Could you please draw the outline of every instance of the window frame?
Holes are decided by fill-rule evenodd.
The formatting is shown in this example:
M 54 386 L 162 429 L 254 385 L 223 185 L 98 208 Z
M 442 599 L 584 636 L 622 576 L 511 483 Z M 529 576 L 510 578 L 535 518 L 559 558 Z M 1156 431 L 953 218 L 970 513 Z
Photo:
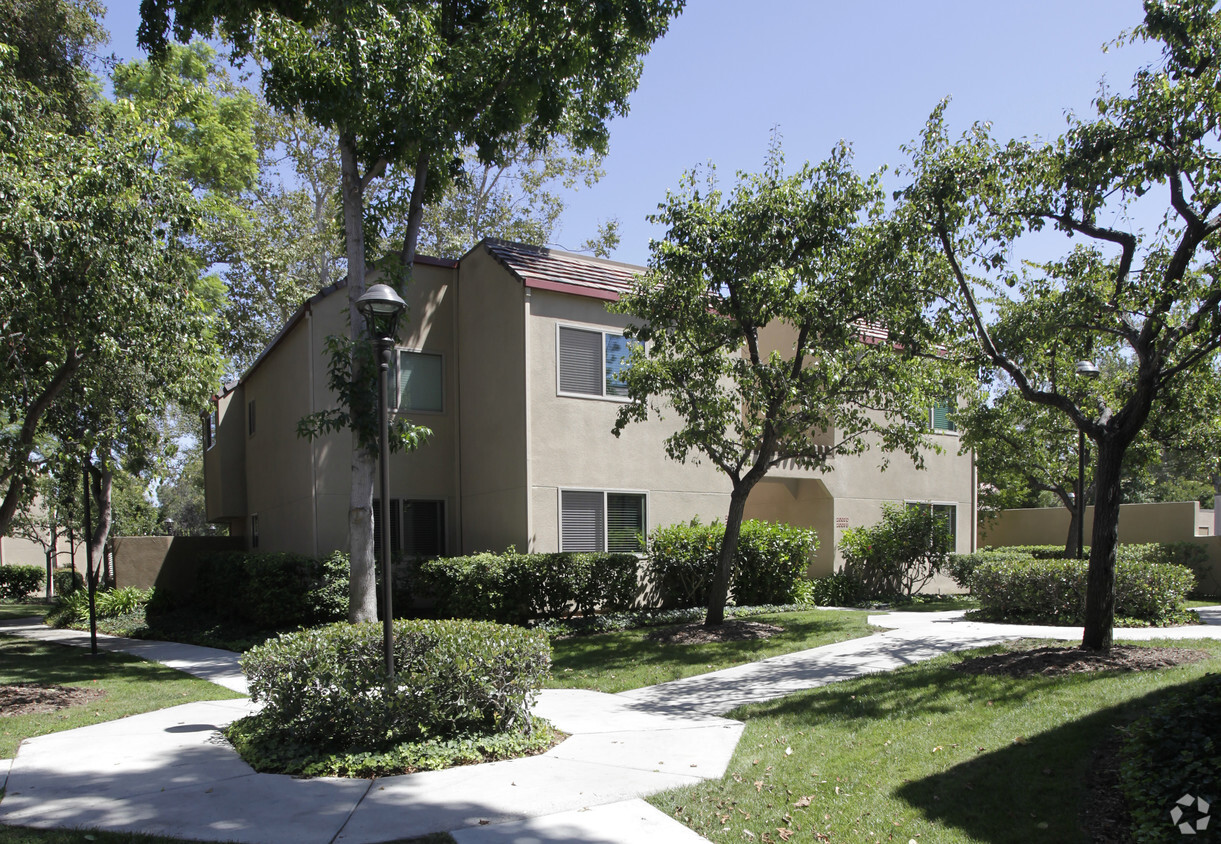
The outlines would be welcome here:
M 250 516 L 250 546 L 251 550 L 257 550 L 259 547 L 260 532 L 259 523 L 259 515 L 253 512 Z
M 557 487 L 557 546 L 561 553 L 631 553 L 644 556 L 648 551 L 649 517 L 651 506 L 651 496 L 648 490 L 631 489 L 575 487 Z M 601 495 L 602 519 L 602 534 L 600 538 L 600 549 L 588 550 L 565 549 L 564 544 L 564 493 L 586 493 Z M 639 498 L 642 508 L 642 527 L 641 534 L 644 539 L 643 546 L 633 551 L 610 551 L 609 499 L 611 495 L 633 496 Z
M 393 397 L 393 413 L 439 416 L 445 414 L 447 401 L 446 378 L 446 357 L 444 353 L 429 349 L 395 346 Z M 401 383 L 402 373 L 402 357 L 403 353 L 432 357 L 438 359 L 440 368 L 440 410 L 406 408 L 402 407 Z
M 956 404 L 953 400 L 946 398 L 947 399 L 935 400 L 929 408 L 928 423 L 930 432 L 938 434 L 949 434 L 958 435 L 960 434 L 953 421 L 949 416 L 956 408 Z M 946 409 L 946 423 L 952 427 L 938 427 L 936 424 L 937 406 L 944 406 Z
M 951 531 L 952 547 L 949 553 L 957 553 L 958 542 L 957 513 L 960 502 L 954 501 L 932 500 L 905 500 L 904 505 L 908 507 L 916 506 L 929 509 L 935 517 L 938 508 L 952 508 L 953 517 L 948 523 Z
M 256 408 L 255 399 L 250 399 L 247 403 L 248 438 L 252 438 L 256 432 Z
M 448 501 L 444 498 L 393 498 L 389 499 L 391 560 L 406 559 L 421 559 L 446 556 L 448 547 Z M 439 550 L 435 555 L 423 554 L 411 554 L 406 549 L 406 525 L 405 512 L 408 504 L 431 504 L 439 506 L 439 519 L 438 530 Z M 380 500 L 376 495 L 373 499 L 374 538 L 375 556 L 380 545 L 379 521 L 380 517 Z
M 633 400 L 628 396 L 620 396 L 608 394 L 605 374 L 607 358 L 607 336 L 621 337 L 627 342 L 629 355 L 633 346 L 641 341 L 626 338 L 623 328 L 618 330 L 592 326 L 557 322 L 555 337 L 555 361 L 556 395 L 560 397 L 588 399 L 618 403 L 629 403 Z M 601 368 L 604 375 L 600 381 L 601 393 L 589 393 L 566 391 L 562 389 L 562 362 L 560 336 L 563 330 L 577 331 L 601 335 Z

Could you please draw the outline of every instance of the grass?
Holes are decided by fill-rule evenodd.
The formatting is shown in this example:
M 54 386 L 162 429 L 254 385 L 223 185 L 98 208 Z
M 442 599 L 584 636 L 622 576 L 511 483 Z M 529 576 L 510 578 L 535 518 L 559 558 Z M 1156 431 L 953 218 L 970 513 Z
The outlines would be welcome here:
M 94 656 L 86 649 L 45 643 L 0 635 L 0 684 L 33 683 L 104 689 L 105 695 L 85 705 L 72 707 L 50 713 L 19 714 L 0 718 L 0 758 L 12 758 L 20 741 L 26 738 L 107 721 L 190 702 L 241 697 L 235 692 L 166 667 L 125 655 L 105 653 Z
M 746 722 L 745 733 L 723 779 L 654 796 L 650 802 L 714 842 L 844 841 L 1007 842 L 1087 840 L 1078 823 L 1089 795 L 1084 784 L 1094 748 L 1167 689 L 1221 668 L 1221 641 L 1149 642 L 1209 650 L 1211 659 L 1194 665 L 1137 673 L 1112 672 L 1028 678 L 964 674 L 950 668 L 964 657 L 999 650 L 994 648 L 946 656 L 926 663 L 741 708 L 728 715 Z
M 548 688 L 581 688 L 613 693 L 725 668 L 774 656 L 868 635 L 874 631 L 867 625 L 867 611 L 810 610 L 752 616 L 747 620 L 782 626 L 785 632 L 766 639 L 689 645 L 661 643 L 650 638 L 658 629 L 634 630 L 555 639 L 552 643 L 552 672 Z
M 0 620 L 21 618 L 37 616 L 42 618 L 51 608 L 51 604 L 39 601 L 14 602 L 5 600 L 0 602 Z

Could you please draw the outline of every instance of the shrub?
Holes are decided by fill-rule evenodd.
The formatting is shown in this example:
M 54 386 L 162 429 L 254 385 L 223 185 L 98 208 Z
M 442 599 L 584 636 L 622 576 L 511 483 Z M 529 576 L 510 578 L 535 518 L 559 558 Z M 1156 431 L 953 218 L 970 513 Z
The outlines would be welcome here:
M 599 609 L 613 611 L 630 608 L 636 598 L 639 560 L 634 554 L 581 553 L 523 554 L 510 549 L 502 554 L 485 553 L 459 558 L 443 558 L 426 561 L 419 568 L 419 578 L 435 595 L 438 611 L 444 615 L 521 624 L 536 618 L 567 618 L 578 612 L 587 616 Z
M 900 596 L 910 596 L 929 581 L 945 567 L 950 544 L 950 531 L 943 518 L 924 507 L 912 507 L 883 504 L 883 518 L 874 526 L 853 528 L 844 532 L 840 545 L 845 559 L 844 569 L 861 584 L 865 599 L 889 599 Z
M 1210 674 L 1191 683 L 1176 688 L 1127 729 L 1120 757 L 1120 783 L 1132 820 L 1130 828 L 1132 839 L 1139 842 L 1171 840 L 1169 812 L 1183 795 L 1190 794 L 1211 803 L 1221 797 L 1221 770 L 1216 763 L 1221 750 L 1218 744 L 1216 725 L 1221 722 L 1221 675 Z
M 1 565 L 0 570 L 0 599 L 6 599 L 18 601 L 22 600 L 39 588 L 44 579 L 44 571 L 42 567 L 35 565 Z
M 1088 561 L 1075 559 L 1041 560 L 1015 555 L 984 560 L 976 569 L 972 583 L 981 606 L 981 614 L 988 618 L 1050 621 L 1062 624 L 1083 624 L 1088 567 Z M 1181 565 L 1149 564 L 1127 560 L 1116 563 L 1115 616 L 1156 624 L 1172 623 L 1180 618 L 1185 606 L 1185 596 L 1194 586 L 1194 573 Z
M 95 598 L 96 611 L 99 617 L 110 618 L 134 612 L 147 604 L 153 596 L 154 590 L 150 589 L 146 592 L 136 587 L 125 587 L 97 592 Z
M 55 570 L 53 577 L 54 591 L 57 596 L 65 596 L 84 587 L 85 583 L 83 575 L 73 568 Z
M 972 553 L 950 554 L 947 559 L 947 571 L 958 586 L 974 593 L 973 579 L 975 572 L 980 565 L 986 562 L 997 562 L 1027 560 L 1034 558 L 1027 548 L 1007 547 L 993 550 L 986 549 Z
M 155 589 L 141 590 L 136 587 L 124 587 L 119 589 L 97 590 L 94 600 L 96 617 L 100 619 L 111 618 L 134 612 L 146 606 L 154 597 Z M 88 620 L 89 616 L 89 594 L 87 589 L 79 588 L 74 591 L 58 597 L 57 607 L 48 615 L 48 620 L 53 626 L 60 627 Z
M 814 605 L 826 607 L 847 607 L 854 606 L 865 600 L 862 584 L 850 573 L 842 570 L 812 581 L 812 597 Z
M 336 621 L 347 614 L 347 556 L 337 551 L 322 560 L 298 554 L 225 552 L 207 556 L 202 560 L 197 576 L 196 594 L 202 604 L 223 615 L 241 619 L 263 628 L 284 628 Z
M 386 683 L 381 625 L 340 623 L 283 635 L 249 651 L 240 660 L 249 682 L 251 697 L 266 704 L 242 730 L 273 737 L 326 752 L 381 751 L 405 742 L 530 730 L 529 708 L 549 669 L 550 651 L 545 633 L 485 622 L 462 620 L 399 620 L 394 623 L 396 674 L 392 685 Z
M 802 584 L 813 553 L 818 546 L 815 531 L 788 525 L 749 520 L 743 522 L 731 576 L 732 601 L 740 605 L 796 603 L 806 592 Z M 724 526 L 718 522 L 703 526 L 696 520 L 656 529 L 649 538 L 649 563 L 651 573 L 660 586 L 666 605 L 685 607 L 706 605 L 724 534 Z

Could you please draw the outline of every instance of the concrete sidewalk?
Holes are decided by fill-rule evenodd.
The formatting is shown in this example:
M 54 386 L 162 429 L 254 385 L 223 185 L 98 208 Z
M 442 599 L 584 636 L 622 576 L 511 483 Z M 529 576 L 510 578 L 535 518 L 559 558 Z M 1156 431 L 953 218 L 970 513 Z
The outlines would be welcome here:
M 373 780 L 305 779 L 254 773 L 218 735 L 219 728 L 253 710 L 249 700 L 200 702 L 24 741 L 10 768 L 0 823 L 48 828 L 83 827 L 152 833 L 203 840 L 255 842 L 381 842 L 449 830 L 460 844 L 579 842 L 626 844 L 646 841 L 691 844 L 705 840 L 640 799 L 650 794 L 724 775 L 744 725 L 720 716 L 734 707 L 932 658 L 946 652 L 1019 638 L 1080 639 L 1080 629 L 966 623 L 959 613 L 892 613 L 870 616 L 870 623 L 894 629 L 874 635 L 616 695 L 570 690 L 544 690 L 534 710 L 572 736 L 544 756 Z M 143 656 L 245 693 L 236 654 L 176 644 L 99 637 L 101 648 Z M 26 622 L 0 622 L 0 632 L 87 647 L 89 636 Z M 1221 637 L 1221 626 L 1159 630 L 1116 630 L 1116 640 Z M 1200 612 L 1211 625 L 1221 623 L 1221 608 Z

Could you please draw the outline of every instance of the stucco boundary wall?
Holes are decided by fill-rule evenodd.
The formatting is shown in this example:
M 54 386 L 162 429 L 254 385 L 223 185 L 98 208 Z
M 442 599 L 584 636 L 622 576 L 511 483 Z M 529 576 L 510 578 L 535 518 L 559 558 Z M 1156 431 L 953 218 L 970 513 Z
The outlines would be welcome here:
M 114 540 L 114 561 L 116 587 L 157 588 L 181 600 L 194 594 L 200 559 L 207 554 L 228 551 L 243 550 L 241 537 L 188 537 L 151 536 L 147 537 L 119 537 Z
M 1120 542 L 1128 544 L 1188 542 L 1203 546 L 1208 551 L 1208 562 L 1196 571 L 1199 592 L 1208 595 L 1221 595 L 1221 536 L 1197 534 L 1201 526 L 1212 522 L 1209 511 L 1201 513 L 1199 502 L 1121 504 L 1118 532 Z M 980 547 L 999 547 L 1021 545 L 1066 545 L 1071 516 L 1065 507 L 1005 509 L 992 518 L 981 517 L 979 527 Z M 1087 545 L 1093 528 L 1093 506 L 1086 508 L 1084 529 Z

